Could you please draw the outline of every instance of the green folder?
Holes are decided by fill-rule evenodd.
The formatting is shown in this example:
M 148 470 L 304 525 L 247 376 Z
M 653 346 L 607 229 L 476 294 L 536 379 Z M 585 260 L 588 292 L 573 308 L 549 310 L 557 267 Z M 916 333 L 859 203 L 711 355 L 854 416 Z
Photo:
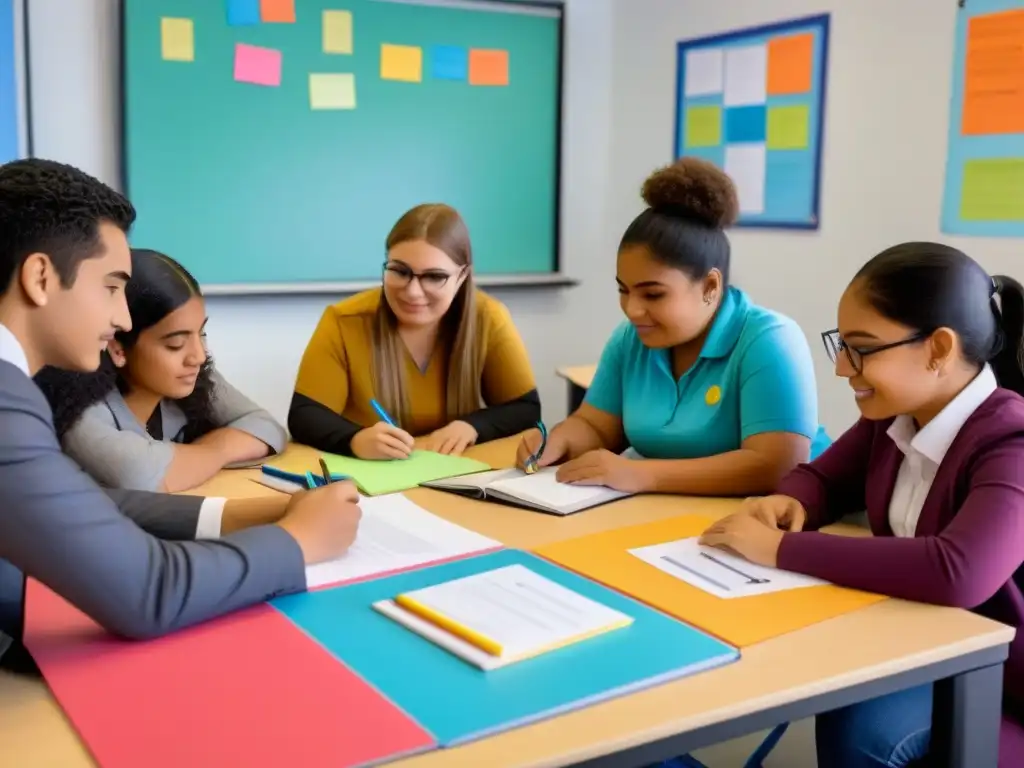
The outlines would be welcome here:
M 424 450 L 414 450 L 408 459 L 384 460 L 367 460 L 330 454 L 322 454 L 329 473 L 349 476 L 365 495 L 372 496 L 402 491 L 416 487 L 423 483 L 492 469 L 489 464 L 463 457 L 446 455 Z

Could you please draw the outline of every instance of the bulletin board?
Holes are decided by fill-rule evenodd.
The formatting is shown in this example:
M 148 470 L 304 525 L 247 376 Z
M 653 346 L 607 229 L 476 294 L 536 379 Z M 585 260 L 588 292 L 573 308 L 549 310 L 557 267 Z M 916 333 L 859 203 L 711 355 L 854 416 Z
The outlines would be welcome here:
M 380 283 L 387 233 L 402 213 L 421 202 L 444 202 L 457 208 L 469 224 L 476 272 L 486 284 L 544 282 L 558 275 L 558 234 L 562 3 L 479 0 L 123 0 L 123 72 L 124 188 L 139 211 L 131 243 L 164 251 L 184 263 L 210 293 L 334 292 Z
M 829 42 L 829 15 L 819 15 L 679 42 L 677 48 L 677 71 L 675 157 L 696 156 L 710 161 L 727 172 L 737 186 L 741 212 L 736 226 L 808 229 L 817 229 L 820 224 L 819 201 Z
M 955 36 L 952 93 L 941 226 L 944 233 L 983 236 L 1024 237 L 1024 0 L 964 0 L 958 12 Z
M 0 0 L 0 164 L 28 156 L 30 151 L 28 88 L 25 24 L 25 0 Z

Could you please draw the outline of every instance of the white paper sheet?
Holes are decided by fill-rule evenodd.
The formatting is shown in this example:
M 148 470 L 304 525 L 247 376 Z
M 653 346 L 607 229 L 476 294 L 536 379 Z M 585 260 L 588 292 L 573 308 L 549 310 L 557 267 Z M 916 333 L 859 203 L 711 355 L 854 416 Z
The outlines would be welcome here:
M 741 213 L 759 214 L 764 212 L 766 175 L 766 146 L 762 143 L 727 144 L 725 152 L 725 170 L 736 185 Z
M 725 106 L 765 105 L 767 98 L 767 47 L 763 45 L 729 48 L 725 51 L 725 69 L 723 102 Z
M 363 513 L 355 542 L 346 554 L 334 560 L 306 567 L 307 588 L 311 588 L 360 578 L 500 547 L 500 543 L 429 513 L 400 493 L 374 497 L 360 497 L 360 506 Z
M 684 90 L 687 97 L 710 95 L 722 93 L 724 80 L 724 61 L 723 50 L 719 48 L 691 50 L 687 52 L 685 63 L 685 81 Z
M 718 597 L 725 598 L 747 597 L 786 590 L 828 584 L 823 580 L 783 570 L 761 566 L 716 548 L 701 546 L 695 537 L 629 550 L 631 554 L 666 573 Z
M 530 654 L 615 626 L 624 626 L 631 621 L 630 617 L 583 596 L 520 565 L 512 565 L 415 591 L 408 595 L 418 603 L 499 644 L 502 649 L 501 658 L 513 658 Z
M 536 473 L 494 483 L 491 487 L 511 494 L 527 501 L 558 510 L 570 509 L 576 506 L 613 500 L 628 495 L 604 486 L 589 486 L 561 483 L 556 480 L 557 467 L 547 467 Z

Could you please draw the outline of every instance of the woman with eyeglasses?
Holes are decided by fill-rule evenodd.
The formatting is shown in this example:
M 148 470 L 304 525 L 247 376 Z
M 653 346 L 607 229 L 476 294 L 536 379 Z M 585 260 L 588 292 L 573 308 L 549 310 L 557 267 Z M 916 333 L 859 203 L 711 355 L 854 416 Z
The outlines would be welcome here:
M 583 405 L 550 432 L 538 466 L 559 465 L 556 476 L 561 482 L 605 486 L 630 492 L 662 492 L 708 495 L 746 495 L 769 492 L 783 475 L 808 458 L 819 432 L 815 379 L 808 341 L 794 320 L 754 304 L 745 292 L 729 284 L 730 244 L 725 230 L 738 216 L 737 192 L 730 178 L 711 163 L 691 156 L 652 174 L 641 193 L 648 206 L 628 227 L 619 245 L 616 279 L 625 320 L 608 340 Z M 525 434 L 516 458 L 520 466 L 532 461 L 542 442 L 537 430 Z
M 1024 348 L 1024 289 L 1009 277 L 990 278 L 978 264 L 956 249 L 935 243 L 915 242 L 891 247 L 868 262 L 849 285 L 838 306 L 838 329 L 823 336 L 839 376 L 848 380 L 862 418 L 818 459 L 791 472 L 772 496 L 747 500 L 740 511 L 708 528 L 701 541 L 708 545 L 727 548 L 755 562 L 816 576 L 840 585 L 915 601 L 965 608 L 1020 629 L 1024 623 L 1024 431 Z M 907 765 L 929 754 L 933 687 L 929 684 L 826 713 L 816 718 L 818 764 L 834 768 Z M 1004 712 L 999 765 L 1024 765 L 1024 636 L 1018 630 L 1004 673 Z M 874 537 L 854 538 L 814 532 L 844 515 L 866 509 Z
M 368 459 L 403 459 L 415 447 L 458 455 L 471 445 L 519 433 L 540 419 L 540 403 L 527 353 L 505 305 L 474 287 L 470 238 L 466 225 L 456 210 L 444 204 L 423 204 L 403 214 L 387 237 L 382 287 L 357 294 L 326 309 L 304 353 L 297 378 L 288 423 L 293 439 L 321 450 Z

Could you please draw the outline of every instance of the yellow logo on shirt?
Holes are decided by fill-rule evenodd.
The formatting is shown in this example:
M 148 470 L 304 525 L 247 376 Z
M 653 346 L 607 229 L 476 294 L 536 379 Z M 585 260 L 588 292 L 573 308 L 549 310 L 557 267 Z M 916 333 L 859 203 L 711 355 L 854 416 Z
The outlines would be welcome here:
M 706 405 L 712 406 L 716 404 L 720 401 L 722 392 L 720 387 L 717 385 L 713 385 L 706 391 L 705 398 Z

